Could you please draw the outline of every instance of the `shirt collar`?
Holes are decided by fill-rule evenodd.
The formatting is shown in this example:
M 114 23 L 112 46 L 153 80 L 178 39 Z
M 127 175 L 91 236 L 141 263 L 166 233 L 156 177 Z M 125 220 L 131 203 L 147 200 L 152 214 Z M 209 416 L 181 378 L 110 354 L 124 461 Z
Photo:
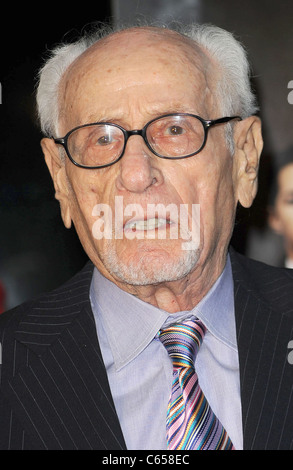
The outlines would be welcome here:
M 193 310 L 193 314 L 202 320 L 209 332 L 215 336 L 219 340 L 236 351 L 237 351 L 236 326 L 235 322 L 234 301 L 234 292 L 232 271 L 230 257 L 228 256 L 225 268 L 221 275 L 208 293 Z
M 230 347 L 236 349 L 236 340 L 234 312 L 232 272 L 229 258 L 225 269 L 210 291 L 192 311 L 185 311 L 172 314 L 151 305 L 124 291 L 100 274 L 95 267 L 91 285 L 90 296 L 94 314 L 97 323 L 101 323 L 106 333 L 112 353 L 116 370 L 121 369 L 143 351 L 156 335 L 161 327 L 184 319 L 191 316 L 196 316 L 202 320 L 209 331 L 221 341 Z
M 94 314 L 97 322 L 101 322 L 106 333 L 112 353 L 116 369 L 118 370 L 124 366 L 137 356 L 150 342 L 154 337 L 169 314 L 153 306 L 124 291 L 100 274 L 95 267 L 91 286 L 90 295 Z

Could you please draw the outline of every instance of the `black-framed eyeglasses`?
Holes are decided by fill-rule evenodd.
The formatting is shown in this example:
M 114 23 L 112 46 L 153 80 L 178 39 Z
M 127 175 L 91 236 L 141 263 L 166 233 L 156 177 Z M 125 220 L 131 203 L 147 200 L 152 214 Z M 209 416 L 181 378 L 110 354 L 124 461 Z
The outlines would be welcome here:
M 228 122 L 235 119 L 241 120 L 240 116 L 223 117 L 215 120 L 206 120 L 196 115 L 185 113 L 174 113 L 161 116 L 150 121 L 141 130 L 127 130 L 117 124 L 109 122 L 100 122 L 81 125 L 71 130 L 62 138 L 55 138 L 54 142 L 63 146 L 71 162 L 80 168 L 94 169 L 103 168 L 114 164 L 122 158 L 129 138 L 134 135 L 140 135 L 151 152 L 160 158 L 169 159 L 184 159 L 198 154 L 205 146 L 207 139 L 208 131 L 212 126 Z

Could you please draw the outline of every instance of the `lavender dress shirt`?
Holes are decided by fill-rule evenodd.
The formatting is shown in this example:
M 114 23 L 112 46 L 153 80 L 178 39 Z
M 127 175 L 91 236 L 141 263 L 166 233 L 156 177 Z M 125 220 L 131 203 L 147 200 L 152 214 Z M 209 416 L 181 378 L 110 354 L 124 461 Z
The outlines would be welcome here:
M 166 436 L 165 427 L 167 406 L 172 384 L 172 366 L 165 348 L 156 337 L 158 330 L 176 321 L 195 316 L 202 320 L 208 330 L 196 359 L 195 365 L 201 387 L 214 411 L 226 429 L 236 449 L 242 449 L 243 445 L 239 369 L 234 310 L 233 283 L 230 261 L 228 257 L 224 271 L 209 292 L 193 310 L 170 314 L 138 299 L 122 290 L 105 278 L 95 268 L 90 291 L 90 297 L 96 323 L 98 337 L 116 409 L 128 450 L 166 450 Z

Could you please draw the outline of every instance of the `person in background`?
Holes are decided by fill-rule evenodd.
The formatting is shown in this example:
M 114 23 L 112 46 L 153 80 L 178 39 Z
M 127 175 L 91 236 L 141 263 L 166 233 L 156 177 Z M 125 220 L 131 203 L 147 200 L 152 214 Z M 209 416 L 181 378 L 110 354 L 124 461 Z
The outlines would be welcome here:
M 272 230 L 282 237 L 285 255 L 283 262 L 283 265 L 288 268 L 293 268 L 293 150 L 292 148 L 281 156 L 280 161 L 272 187 L 272 194 L 268 211 L 268 224 Z

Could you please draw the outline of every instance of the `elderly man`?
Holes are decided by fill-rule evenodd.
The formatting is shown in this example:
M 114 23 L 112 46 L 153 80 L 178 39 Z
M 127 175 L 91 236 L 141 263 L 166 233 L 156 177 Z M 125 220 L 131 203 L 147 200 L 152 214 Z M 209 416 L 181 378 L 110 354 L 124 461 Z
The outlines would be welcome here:
M 62 287 L 1 316 L 2 369 L 1 374 L 1 449 L 286 449 L 293 447 L 293 403 L 292 399 L 293 367 L 288 359 L 288 345 L 293 336 L 293 272 L 269 267 L 242 257 L 229 248 L 237 203 L 249 208 L 257 192 L 257 172 L 262 145 L 261 128 L 249 82 L 247 61 L 241 45 L 228 33 L 216 27 L 194 25 L 180 32 L 158 27 L 134 27 L 82 39 L 74 44 L 58 47 L 41 71 L 37 98 L 41 124 L 46 136 L 42 141 L 42 148 L 53 182 L 65 227 L 73 225 L 90 260 L 84 269 Z

